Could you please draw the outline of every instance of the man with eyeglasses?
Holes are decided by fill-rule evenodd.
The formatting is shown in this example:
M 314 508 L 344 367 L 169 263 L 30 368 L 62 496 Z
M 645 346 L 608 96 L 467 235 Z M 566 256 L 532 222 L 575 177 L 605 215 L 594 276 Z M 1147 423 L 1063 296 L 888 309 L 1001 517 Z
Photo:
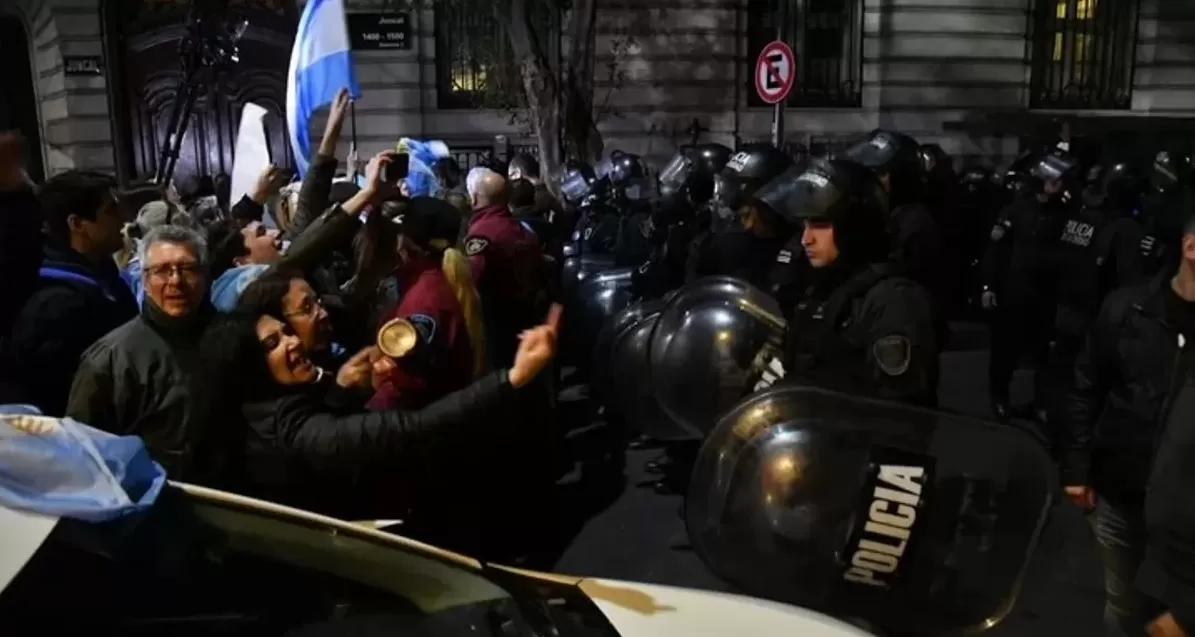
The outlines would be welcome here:
M 3 367 L 6 383 L 0 400 L 33 404 L 49 415 L 62 416 L 79 356 L 96 340 L 136 315 L 137 309 L 133 295 L 121 278 L 112 255 L 123 247 L 122 218 L 115 192 L 116 182 L 110 175 L 79 171 L 69 171 L 49 179 L 37 192 L 44 223 L 42 258 L 35 287 L 25 299 L 3 299 L 19 308 L 4 348 Z
M 200 362 L 204 333 L 215 312 L 207 298 L 208 282 L 206 245 L 201 234 L 189 228 L 169 225 L 153 228 L 141 242 L 142 284 L 146 297 L 139 316 L 104 336 L 84 353 L 70 393 L 66 416 L 116 434 L 141 436 L 153 457 L 175 478 L 208 482 L 221 468 L 216 458 L 207 455 L 206 437 L 214 398 L 205 383 Z

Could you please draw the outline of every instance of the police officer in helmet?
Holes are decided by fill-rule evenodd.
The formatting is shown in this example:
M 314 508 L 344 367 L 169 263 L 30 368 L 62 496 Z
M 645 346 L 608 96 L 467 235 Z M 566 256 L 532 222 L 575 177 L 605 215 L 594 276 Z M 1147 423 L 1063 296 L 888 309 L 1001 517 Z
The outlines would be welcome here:
M 786 347 L 782 357 L 773 356 L 756 388 L 764 388 L 780 378 L 848 392 L 928 406 L 936 405 L 938 370 L 938 348 L 926 290 L 912 280 L 902 277 L 900 267 L 889 262 L 889 242 L 886 228 L 889 212 L 885 190 L 871 170 L 851 161 L 814 159 L 806 170 L 792 169 L 755 194 L 756 202 L 803 226 L 801 244 L 811 269 L 810 284 L 789 321 Z
M 733 151 L 721 144 L 709 143 L 680 152 L 661 170 L 657 179 L 657 187 L 660 198 L 653 210 L 649 223 L 649 239 L 653 247 L 652 255 L 633 274 L 633 294 L 638 297 L 655 298 L 683 284 L 688 247 L 698 232 L 699 220 L 713 196 L 715 178 L 725 167 Z
M 1181 229 L 1191 210 L 1195 208 L 1195 194 L 1192 190 L 1193 180 L 1192 157 L 1176 149 L 1168 149 L 1157 152 L 1150 168 L 1148 179 L 1148 192 L 1142 201 L 1141 210 L 1146 232 L 1140 247 L 1145 260 L 1145 268 L 1151 274 L 1177 266 L 1182 233 Z
M 920 144 L 912 137 L 891 131 L 876 130 L 866 139 L 848 150 L 844 156 L 872 169 L 877 175 L 887 194 L 890 213 L 888 225 L 892 240 L 894 262 L 904 268 L 905 275 L 920 284 L 930 293 L 935 309 L 941 338 L 945 338 L 945 325 L 940 308 L 945 306 L 946 284 L 944 274 L 947 269 L 942 256 L 942 242 L 937 224 L 924 202 L 925 198 Z
M 992 352 L 989 364 L 989 387 L 994 414 L 1002 421 L 1010 417 L 1009 386 L 1013 373 L 1023 355 L 1030 353 L 1038 367 L 1044 363 L 1055 317 L 1056 289 L 1055 251 L 1066 219 L 1077 199 L 1076 193 L 1081 183 L 1081 168 L 1077 159 L 1065 151 L 1053 150 L 1037 159 L 1028 169 L 1021 196 L 1017 198 L 1000 213 L 990 232 L 990 239 L 981 264 L 981 276 L 983 280 L 982 307 L 992 312 Z M 1049 393 L 1044 387 L 1047 373 L 1035 374 L 1035 396 L 1040 401 Z M 1047 404 L 1038 402 L 1036 416 L 1045 419 Z
M 770 145 L 752 144 L 735 153 L 715 180 L 713 212 L 710 229 L 698 236 L 691 247 L 686 270 L 686 283 L 704 276 L 720 275 L 735 276 L 760 287 L 766 287 L 771 265 L 777 253 L 791 235 L 792 229 L 786 220 L 770 209 L 754 206 L 751 197 L 759 189 L 793 165 L 790 156 Z
M 1144 278 L 1140 253 L 1141 227 L 1133 216 L 1139 205 L 1141 182 L 1137 172 L 1125 162 L 1109 162 L 1104 166 L 1096 165 L 1090 171 L 1088 184 L 1080 196 L 1080 205 L 1069 208 L 1061 227 L 1056 250 L 1057 307 L 1044 387 L 1048 394 L 1047 399 L 1038 403 L 1047 407 L 1048 434 L 1056 444 L 1062 441 L 1056 426 L 1065 391 L 1071 385 L 1075 360 L 1104 299 L 1112 290 L 1137 283 Z

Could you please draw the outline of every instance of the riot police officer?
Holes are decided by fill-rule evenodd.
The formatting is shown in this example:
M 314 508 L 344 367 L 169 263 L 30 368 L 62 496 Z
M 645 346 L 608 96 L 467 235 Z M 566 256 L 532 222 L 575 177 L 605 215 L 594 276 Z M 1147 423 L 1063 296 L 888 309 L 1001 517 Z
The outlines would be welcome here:
M 1137 208 L 1141 185 L 1136 172 L 1127 163 L 1114 162 L 1105 167 L 1095 166 L 1080 199 L 1081 204 L 1070 208 L 1061 225 L 1056 251 L 1057 305 L 1046 380 L 1042 385 L 1048 393 L 1047 399 L 1037 401 L 1047 407 L 1048 434 L 1056 444 L 1060 439 L 1055 426 L 1063 395 L 1071 381 L 1074 364 L 1084 340 L 1106 295 L 1114 289 L 1139 282 L 1143 278 L 1140 252 L 1141 228 L 1132 215 Z
M 653 247 L 652 255 L 635 271 L 633 279 L 634 296 L 652 298 L 657 297 L 683 284 L 688 247 L 696 236 L 701 215 L 707 213 L 707 207 L 713 196 L 715 178 L 725 167 L 733 151 L 721 144 L 709 143 L 679 153 L 660 171 L 657 181 L 659 199 L 649 220 L 649 239 Z
M 913 138 L 896 132 L 876 130 L 866 139 L 847 150 L 845 157 L 874 170 L 887 193 L 890 215 L 888 225 L 892 242 L 894 262 L 904 268 L 905 275 L 922 285 L 931 295 L 936 307 L 941 307 L 944 294 L 943 264 L 939 230 L 930 212 L 924 205 L 924 186 L 921 173 L 920 146 Z
M 887 193 L 871 170 L 851 161 L 814 159 L 806 170 L 792 169 L 755 194 L 757 204 L 771 208 L 794 223 L 803 223 L 802 245 L 811 270 L 809 286 L 790 319 L 782 362 L 773 353 L 757 389 L 767 386 L 780 377 L 849 392 L 931 406 L 936 404 L 938 369 L 938 348 L 927 292 L 915 282 L 900 275 L 903 269 L 889 262 Z
M 1153 274 L 1165 269 L 1171 269 L 1177 264 L 1182 225 L 1195 205 L 1195 195 L 1192 191 L 1192 162 L 1190 156 L 1174 150 L 1164 150 L 1157 153 L 1149 171 L 1149 192 L 1143 199 L 1141 207 L 1144 229 L 1141 251 L 1145 259 L 1145 268 L 1148 273 Z
M 1009 386 L 1013 372 L 1024 354 L 1032 352 L 1035 364 L 1041 365 L 1045 361 L 1051 328 L 1054 323 L 1056 286 L 1054 254 L 1069 207 L 1074 203 L 1080 167 L 1076 159 L 1064 151 L 1054 150 L 1038 158 L 1027 171 L 1022 193 L 1000 213 L 990 232 L 990 239 L 981 264 L 981 276 L 983 281 L 982 306 L 993 313 L 991 324 L 992 339 L 989 366 L 989 387 L 994 415 L 1003 420 L 1009 418 Z M 1043 400 L 1046 393 L 1042 388 L 1046 375 L 1038 373 L 1036 397 Z M 1039 416 L 1044 417 L 1044 405 L 1039 404 Z
M 611 188 L 611 204 L 619 215 L 618 239 L 615 254 L 614 266 L 638 266 L 650 255 L 651 247 L 649 242 L 651 209 L 646 180 L 647 172 L 643 160 L 637 155 L 615 150 L 603 165 L 604 175 Z
M 771 266 L 778 252 L 791 235 L 792 229 L 786 221 L 769 209 L 753 206 L 751 196 L 760 188 L 792 166 L 792 160 L 783 152 L 769 145 L 752 144 L 735 153 L 715 180 L 713 213 L 709 229 L 698 236 L 691 245 L 686 270 L 686 283 L 704 276 L 719 275 L 735 276 L 761 287 L 766 286 Z

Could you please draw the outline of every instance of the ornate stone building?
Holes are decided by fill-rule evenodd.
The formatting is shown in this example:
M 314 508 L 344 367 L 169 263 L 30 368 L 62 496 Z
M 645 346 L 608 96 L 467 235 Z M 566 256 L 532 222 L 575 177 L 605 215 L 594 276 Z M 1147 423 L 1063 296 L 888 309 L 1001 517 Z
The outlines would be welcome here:
M 1013 154 L 1032 122 L 1064 116 L 1087 121 L 1114 121 L 1118 130 L 1137 130 L 1141 121 L 1166 130 L 1190 130 L 1188 116 L 1195 102 L 1195 6 L 1171 0 L 790 0 L 799 71 L 786 117 L 789 142 L 833 144 L 880 126 L 902 130 L 966 160 L 997 162 Z M 48 174 L 73 167 L 117 171 L 127 179 L 152 173 L 178 83 L 177 40 L 184 32 L 187 0 L 11 0 L 0 4 L 6 33 L 25 33 L 24 43 L 4 36 L 6 93 L 0 100 L 0 125 L 23 127 Z M 698 136 L 728 144 L 769 138 L 772 112 L 754 96 L 751 70 L 762 45 L 774 37 L 773 0 L 599 0 L 596 101 L 607 146 L 660 159 Z M 448 5 L 408 13 L 411 43 L 407 48 L 358 51 L 355 57 L 363 96 L 357 105 L 357 134 L 363 154 L 387 147 L 400 135 L 441 137 L 463 151 L 488 149 L 497 133 L 525 143 L 527 134 L 505 111 L 478 109 L 468 90 L 502 71 L 489 61 L 508 58 L 506 41 L 487 12 L 455 11 Z M 238 68 L 220 80 L 221 91 L 198 99 L 180 161 L 180 176 L 228 171 L 240 104 L 254 100 L 276 113 L 284 111 L 285 71 L 298 8 L 288 0 L 229 0 L 232 10 L 251 18 Z M 352 13 L 379 12 L 396 3 L 349 0 Z M 271 129 L 278 154 L 288 155 L 281 123 Z M 27 63 L 33 91 L 7 90 L 19 85 Z M 100 60 L 99 73 L 88 73 L 88 60 Z

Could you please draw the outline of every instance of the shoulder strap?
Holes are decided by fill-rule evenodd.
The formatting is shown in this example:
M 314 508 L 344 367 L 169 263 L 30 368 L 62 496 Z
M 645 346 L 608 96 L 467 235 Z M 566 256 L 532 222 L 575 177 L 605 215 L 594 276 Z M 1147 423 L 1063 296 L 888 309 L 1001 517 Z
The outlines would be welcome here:
M 107 298 L 114 301 L 115 299 L 109 290 L 95 279 L 82 273 L 52 266 L 42 266 L 39 270 L 39 278 L 55 281 L 76 283 L 92 287 L 98 290 Z

